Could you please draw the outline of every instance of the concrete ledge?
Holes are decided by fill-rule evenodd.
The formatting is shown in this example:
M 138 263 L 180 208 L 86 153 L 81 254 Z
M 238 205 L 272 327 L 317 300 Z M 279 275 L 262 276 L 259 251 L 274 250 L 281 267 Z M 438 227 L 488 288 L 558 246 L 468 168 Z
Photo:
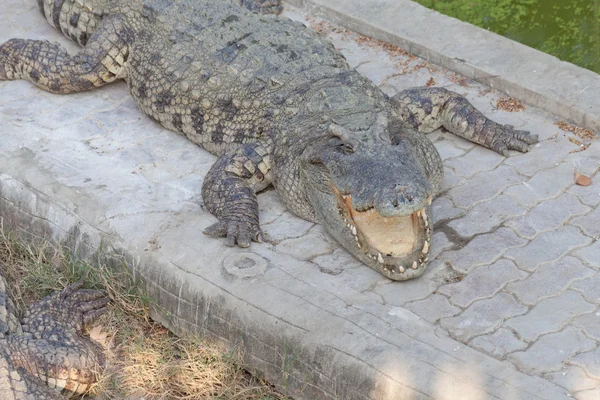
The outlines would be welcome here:
M 311 13 L 367 36 L 397 45 L 411 53 L 438 65 L 443 66 L 460 73 L 469 78 L 482 82 L 530 105 L 540 108 L 583 127 L 600 132 L 600 75 L 496 34 L 439 13 L 410 0 L 286 0 L 292 4 L 305 9 Z

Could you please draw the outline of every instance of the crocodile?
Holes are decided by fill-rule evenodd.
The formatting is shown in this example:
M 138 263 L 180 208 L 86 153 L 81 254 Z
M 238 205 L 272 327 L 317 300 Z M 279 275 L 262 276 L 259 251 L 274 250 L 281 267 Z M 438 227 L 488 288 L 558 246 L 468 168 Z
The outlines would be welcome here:
M 105 312 L 108 299 L 102 291 L 82 289 L 83 279 L 33 304 L 24 314 L 23 318 L 19 321 L 14 304 L 9 295 L 7 282 L 0 272 L 0 398 L 4 400 L 56 400 L 65 398 L 61 392 L 68 396 L 85 393 L 97 379 L 98 368 L 104 364 L 103 349 L 82 335 L 84 329 Z
M 427 266 L 432 236 L 432 198 L 440 191 L 443 169 L 441 158 L 431 141 L 423 134 L 442 128 L 506 156 L 512 150 L 527 152 L 538 136 L 489 120 L 462 96 L 443 88 L 414 88 L 389 96 L 350 66 L 340 52 L 327 40 L 302 24 L 274 15 L 281 8 L 277 0 L 38 0 L 39 7 L 48 22 L 84 48 L 72 56 L 58 44 L 36 40 L 12 39 L 0 45 L 0 80 L 25 79 L 50 92 L 62 94 L 86 91 L 122 79 L 141 110 L 163 126 L 181 134 L 218 157 L 204 179 L 201 191 L 204 207 L 218 219 L 203 232 L 213 237 L 224 237 L 226 245 L 244 247 L 263 239 L 258 216 L 257 193 L 272 184 L 289 210 L 304 219 L 324 225 L 326 231 L 361 262 L 393 280 L 407 280 L 421 275 Z

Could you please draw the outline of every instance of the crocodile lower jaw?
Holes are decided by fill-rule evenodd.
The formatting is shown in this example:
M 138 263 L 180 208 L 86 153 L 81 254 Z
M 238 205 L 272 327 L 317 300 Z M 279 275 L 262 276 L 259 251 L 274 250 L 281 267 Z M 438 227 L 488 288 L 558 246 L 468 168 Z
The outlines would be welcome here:
M 431 220 L 427 213 L 426 206 L 409 215 L 393 217 L 384 217 L 379 215 L 374 208 L 364 211 L 354 210 L 351 205 L 351 196 L 339 194 L 341 208 L 340 212 L 345 220 L 347 228 L 354 237 L 359 251 L 355 255 L 373 269 L 394 280 L 404 280 L 420 275 L 426 266 L 431 243 Z M 429 205 L 432 199 L 427 199 Z

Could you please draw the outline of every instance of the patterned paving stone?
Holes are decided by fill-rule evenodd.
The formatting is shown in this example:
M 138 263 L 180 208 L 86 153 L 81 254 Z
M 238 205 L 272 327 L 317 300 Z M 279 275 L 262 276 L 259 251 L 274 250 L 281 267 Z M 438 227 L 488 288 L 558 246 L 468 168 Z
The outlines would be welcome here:
M 465 154 L 466 150 L 456 146 L 453 141 L 446 140 L 443 136 L 434 142 L 434 144 L 440 155 L 443 161 L 448 159 L 461 156 Z
M 453 219 L 463 214 L 464 211 L 454 206 L 451 200 L 446 197 L 440 197 L 433 200 L 432 208 L 434 223 L 442 220 L 449 219 Z
M 570 223 L 572 225 L 580 227 L 584 232 L 587 235 L 595 238 L 600 240 L 600 207 L 596 207 L 592 212 L 586 215 L 572 219 Z
M 559 371 L 549 373 L 545 375 L 547 379 L 563 387 L 571 392 L 573 392 L 592 389 L 600 385 L 600 381 L 589 377 L 580 367 L 570 365 Z
M 462 273 L 469 273 L 475 266 L 482 265 L 488 265 L 501 257 L 504 252 L 508 249 L 526 244 L 526 240 L 517 237 L 511 229 L 507 228 L 500 228 L 494 232 L 489 234 L 484 234 L 477 236 L 461 249 L 456 251 L 448 251 L 441 254 L 438 259 L 449 261 L 456 270 Z
M 441 318 L 440 325 L 448 330 L 453 337 L 463 342 L 467 342 L 474 337 L 491 332 L 495 329 L 506 319 L 526 312 L 527 308 L 519 303 L 511 296 L 505 293 L 500 293 L 492 298 L 475 302 L 463 313 L 455 317 Z
M 600 341 L 600 311 L 596 311 L 596 312 L 588 314 L 583 315 L 576 318 L 572 323 L 572 325 L 581 327 L 589 337 L 593 338 L 596 340 Z
M 471 341 L 470 345 L 475 348 L 483 351 L 495 357 L 500 358 L 504 357 L 506 354 L 526 348 L 528 345 L 524 342 L 518 339 L 514 333 L 507 329 L 501 328 L 497 330 L 497 331 L 490 335 L 478 336 Z
M 337 275 L 346 269 L 364 266 L 360 261 L 355 258 L 349 253 L 343 249 L 336 249 L 333 253 L 320 256 L 313 259 L 312 262 L 318 265 L 323 272 L 333 275 Z
M 559 197 L 559 198 L 542 202 L 525 215 L 513 219 L 507 222 L 507 225 L 511 226 L 519 235 L 527 238 L 532 239 L 541 232 L 555 229 L 562 225 L 569 219 L 574 216 L 580 215 L 589 212 L 590 208 L 581 204 L 577 198 L 573 195 L 566 194 Z
M 422 318 L 432 323 L 436 323 L 441 318 L 452 316 L 454 316 L 463 310 L 450 304 L 446 297 L 436 294 L 432 294 L 432 295 L 423 300 L 408 303 L 405 307 L 421 317 Z
M 429 251 L 430 259 L 436 259 L 438 255 L 446 249 L 448 249 L 454 246 L 454 243 L 448 240 L 447 235 L 443 232 L 435 232 L 432 237 L 431 251 Z
M 534 176 L 522 184 L 509 188 L 504 192 L 515 197 L 518 202 L 527 206 L 532 206 L 544 200 L 555 197 L 573 184 L 573 166 L 568 163 L 562 163 L 553 168 L 536 172 Z
M 600 304 L 600 275 L 593 276 L 594 277 L 580 281 L 575 282 L 572 286 L 572 288 L 582 293 L 586 300 L 596 304 Z
M 569 226 L 564 226 L 554 231 L 543 233 L 527 245 L 522 247 L 509 250 L 505 253 L 505 257 L 509 258 L 515 261 L 520 268 L 530 271 L 534 271 L 542 263 L 554 261 L 558 259 L 574 248 L 590 244 L 592 240 L 580 233 L 579 229 Z
M 453 169 L 456 174 L 464 178 L 469 178 L 483 171 L 490 171 L 497 167 L 505 158 L 497 153 L 489 151 L 489 150 L 479 146 L 474 148 L 465 155 L 461 157 L 451 159 L 446 161 L 445 165 Z
M 600 240 L 596 240 L 592 245 L 582 248 L 573 253 L 580 257 L 591 267 L 597 270 L 600 270 Z
M 281 242 L 276 248 L 278 252 L 290 255 L 299 260 L 311 260 L 317 256 L 332 253 L 335 247 L 331 244 L 331 239 L 318 229 L 313 228 L 308 234 L 300 238 L 292 239 L 288 239 Z
M 288 211 L 285 211 L 281 216 L 277 218 L 272 222 L 264 224 L 261 226 L 266 240 L 276 243 L 280 243 L 284 240 L 301 237 L 307 233 L 316 224 L 298 218 Z
M 470 237 L 476 234 L 488 232 L 495 228 L 506 221 L 511 221 L 513 217 L 519 216 L 527 211 L 524 207 L 519 205 L 512 197 L 505 195 L 500 195 L 492 200 L 482 203 L 477 204 L 463 217 L 450 222 L 448 225 L 454 229 L 463 237 Z
M 596 175 L 592 177 L 592 184 L 587 187 L 577 185 L 573 185 L 568 191 L 568 192 L 578 196 L 582 203 L 593 207 L 600 204 L 600 175 L 596 173 Z
M 536 304 L 540 299 L 554 296 L 569 287 L 573 281 L 590 277 L 596 275 L 596 272 L 584 266 L 581 261 L 573 257 L 565 257 L 565 259 L 540 266 L 533 274 L 527 278 L 517 282 L 508 283 L 506 290 L 516 295 L 523 304 L 530 305 Z
M 397 306 L 402 306 L 409 302 L 425 299 L 433 293 L 440 285 L 439 281 L 442 279 L 444 274 L 447 269 L 443 263 L 438 261 L 434 261 L 429 264 L 427 269 L 420 278 L 401 282 L 393 282 L 388 280 L 388 284 L 382 284 L 375 287 L 372 292 L 381 296 L 386 304 Z
M 513 262 L 506 260 L 501 260 L 488 266 L 483 266 L 475 268 L 459 282 L 449 284 L 442 286 L 438 289 L 439 293 L 447 295 L 451 302 L 463 308 L 467 307 L 474 301 L 491 297 L 497 293 L 506 283 L 521 279 L 527 276 L 525 272 L 518 270 Z
M 595 310 L 595 306 L 585 301 L 580 294 L 571 290 L 569 290 L 558 296 L 542 300 L 526 314 L 509 319 L 504 325 L 515 330 L 524 341 L 531 342 L 536 340 L 542 335 L 558 331 L 574 317 L 582 314 L 589 313 Z
M 479 202 L 491 199 L 501 192 L 509 186 L 523 182 L 525 178 L 517 173 L 511 166 L 502 165 L 491 171 L 483 172 L 476 175 L 463 185 L 459 187 L 454 188 L 449 191 L 448 195 L 453 198 L 456 204 L 462 208 L 468 208 Z
M 587 338 L 581 331 L 572 327 L 568 327 L 561 332 L 545 335 L 535 342 L 531 347 L 524 351 L 516 352 L 510 355 L 509 358 L 521 371 L 532 374 L 538 374 L 551 371 L 558 371 L 564 366 L 566 361 L 574 354 L 591 350 L 596 347 L 596 342 Z
M 577 365 L 583 368 L 591 377 L 596 379 L 600 379 L 600 347 L 597 347 L 595 350 L 579 354 L 575 356 L 572 360 L 572 364 Z
M 456 175 L 453 170 L 447 167 L 444 167 L 444 173 L 442 182 L 441 187 L 442 192 L 450 189 L 458 187 L 464 185 L 467 181 L 463 178 Z
M 533 176 L 536 172 L 554 167 L 561 162 L 571 149 L 560 138 L 543 141 L 535 145 L 532 151 L 538 156 L 534 157 L 527 157 L 527 155 L 532 153 L 517 154 L 510 157 L 504 162 L 506 164 L 514 166 L 519 173 L 529 176 Z

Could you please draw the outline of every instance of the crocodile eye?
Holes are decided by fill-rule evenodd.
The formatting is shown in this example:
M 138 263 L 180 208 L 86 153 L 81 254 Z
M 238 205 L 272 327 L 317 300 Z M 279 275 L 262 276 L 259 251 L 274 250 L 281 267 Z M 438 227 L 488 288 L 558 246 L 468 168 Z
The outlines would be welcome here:
M 338 145 L 339 150 L 344 154 L 351 154 L 355 152 L 355 150 L 354 146 L 350 143 L 346 142 L 343 142 Z
M 345 140 L 339 137 L 335 136 L 329 140 L 330 146 L 334 147 L 338 151 L 343 154 L 351 154 L 356 151 L 357 143 L 352 140 Z

